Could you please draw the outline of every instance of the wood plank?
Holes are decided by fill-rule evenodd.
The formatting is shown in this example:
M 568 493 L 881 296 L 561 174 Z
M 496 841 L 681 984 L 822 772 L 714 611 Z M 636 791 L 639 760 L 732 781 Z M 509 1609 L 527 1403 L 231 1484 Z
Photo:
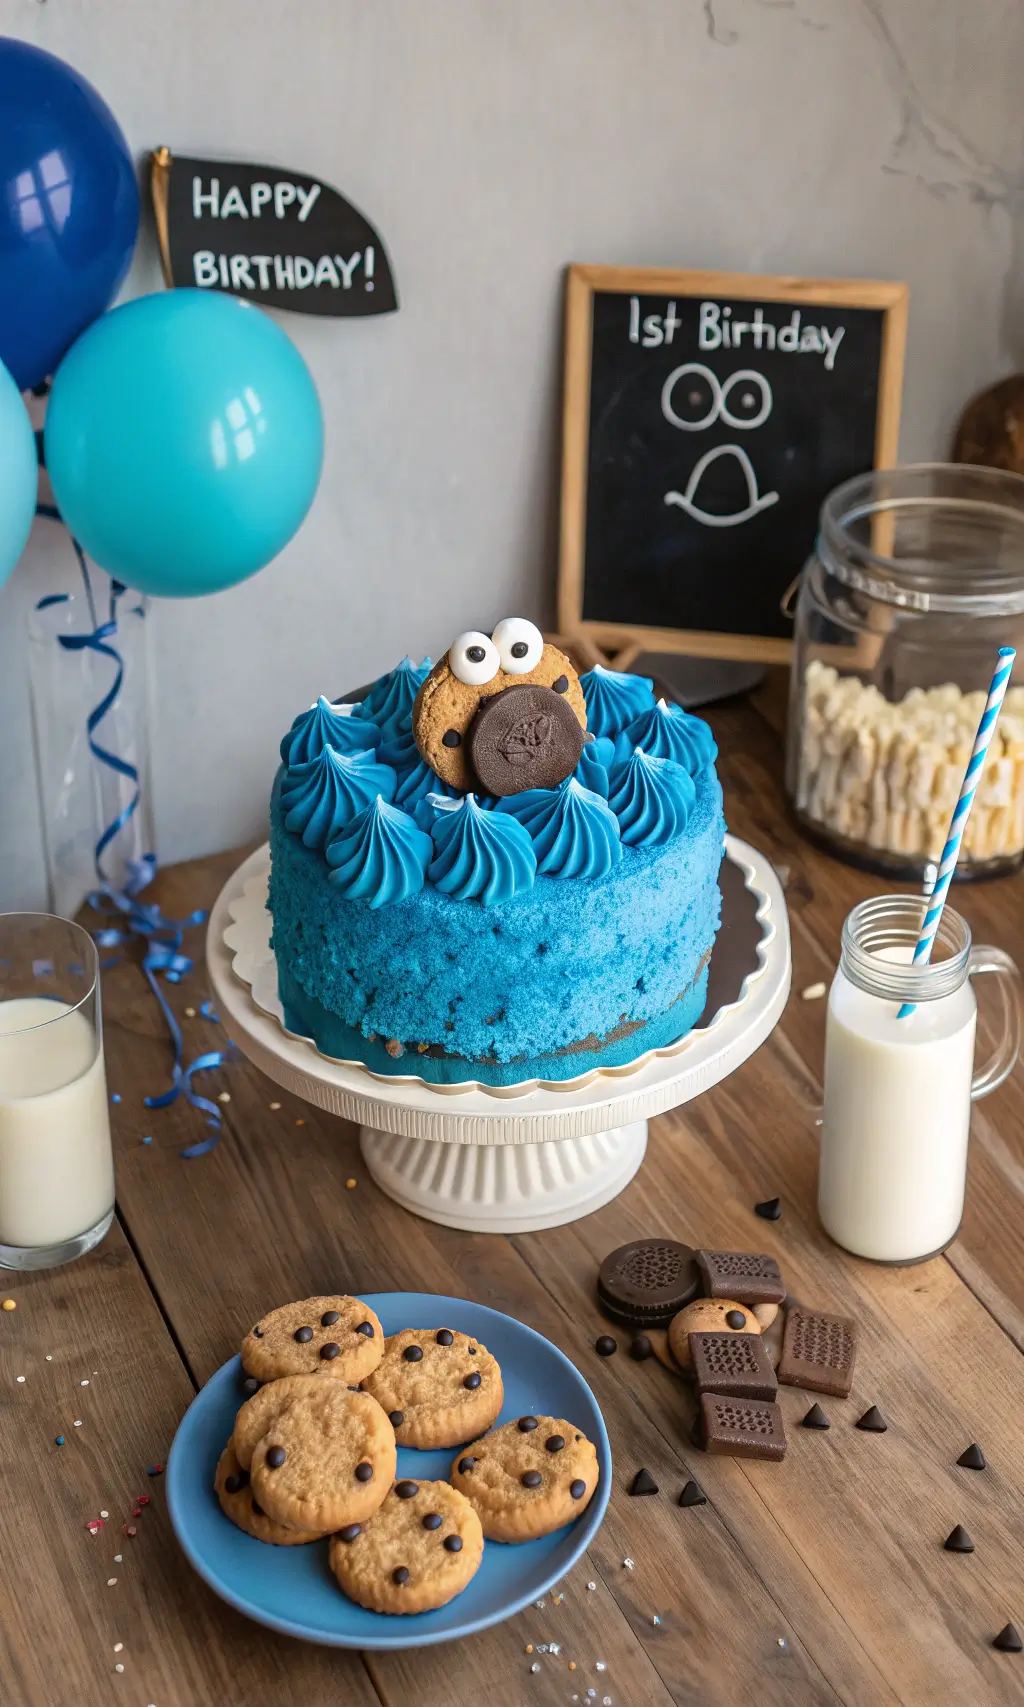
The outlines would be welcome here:
M 69 1267 L 33 1275 L 3 1273 L 0 1292 L 18 1305 L 0 1315 L 0 1461 L 5 1518 L 0 1533 L 0 1698 L 6 1707 L 106 1707 L 113 1701 L 162 1707 L 226 1707 L 230 1703 L 270 1702 L 279 1707 L 345 1699 L 346 1707 L 376 1707 L 377 1696 L 358 1657 L 310 1649 L 299 1675 L 294 1663 L 296 1644 L 260 1629 L 219 1601 L 195 1575 L 176 1544 L 165 1508 L 163 1478 L 146 1476 L 147 1466 L 164 1459 L 177 1422 L 193 1396 L 191 1384 L 139 1267 L 117 1222 L 99 1249 Z M 95 1536 L 85 1526 L 106 1509 L 110 1516 Z M 151 1501 L 136 1520 L 131 1515 L 139 1493 Z M 123 1534 L 124 1521 L 135 1522 L 136 1537 Z

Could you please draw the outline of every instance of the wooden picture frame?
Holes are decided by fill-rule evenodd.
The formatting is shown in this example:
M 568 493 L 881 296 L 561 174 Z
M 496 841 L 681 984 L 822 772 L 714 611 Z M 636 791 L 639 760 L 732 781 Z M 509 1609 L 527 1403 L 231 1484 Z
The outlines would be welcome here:
M 759 301 L 766 304 L 879 310 L 883 316 L 875 433 L 874 467 L 892 466 L 898 459 L 898 439 L 908 306 L 908 286 L 894 281 L 807 278 L 711 271 L 573 264 L 567 269 L 558 604 L 558 627 L 564 635 L 579 637 L 623 667 L 643 650 L 766 663 L 789 663 L 792 641 L 773 636 L 710 632 L 593 621 L 583 618 L 594 297 L 596 293 L 683 298 L 723 298 Z

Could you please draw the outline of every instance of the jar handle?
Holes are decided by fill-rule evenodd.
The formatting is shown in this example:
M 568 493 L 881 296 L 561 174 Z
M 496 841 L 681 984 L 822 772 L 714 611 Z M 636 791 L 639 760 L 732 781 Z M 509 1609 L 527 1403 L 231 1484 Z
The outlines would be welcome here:
M 971 952 L 968 963 L 968 974 L 971 978 L 988 972 L 995 976 L 1001 995 L 1003 1020 L 1002 1035 L 991 1058 L 974 1076 L 971 1086 L 971 1101 L 977 1100 L 989 1094 L 1008 1078 L 1020 1055 L 1024 1003 L 1020 973 L 1010 956 L 998 948 L 978 945 Z
M 798 593 L 804 572 L 802 568 L 793 579 L 780 599 L 779 609 L 782 615 L 789 620 L 793 620 L 794 616 L 796 597 Z

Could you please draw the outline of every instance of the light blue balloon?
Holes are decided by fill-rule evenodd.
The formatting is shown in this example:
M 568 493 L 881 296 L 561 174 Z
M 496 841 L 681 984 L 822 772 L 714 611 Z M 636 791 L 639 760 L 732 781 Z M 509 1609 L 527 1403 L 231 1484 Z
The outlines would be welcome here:
M 262 569 L 296 533 L 316 493 L 323 453 L 323 423 L 315 384 L 295 345 L 265 312 L 227 295 L 184 288 L 137 299 L 107 312 L 78 339 L 57 369 L 45 425 L 46 463 L 57 503 L 65 522 L 89 555 L 108 572 L 143 594 L 194 598 L 229 587 Z
M 4 583 L 20 558 L 28 538 L 35 512 L 38 481 L 38 461 L 33 427 L 18 387 L 6 367 L 0 362 L 0 586 Z

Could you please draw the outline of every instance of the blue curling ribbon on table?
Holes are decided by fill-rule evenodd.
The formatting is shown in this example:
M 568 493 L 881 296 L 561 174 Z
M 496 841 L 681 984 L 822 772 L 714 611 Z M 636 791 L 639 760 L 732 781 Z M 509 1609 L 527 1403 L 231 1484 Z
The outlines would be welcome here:
M 123 680 L 125 666 L 114 642 L 118 629 L 118 603 L 128 589 L 112 577 L 107 617 L 99 620 L 84 550 L 68 529 L 81 573 L 92 629 L 83 634 L 57 636 L 58 644 L 67 651 L 89 650 L 110 659 L 116 671 L 112 685 L 88 715 L 86 726 L 89 749 L 97 761 L 129 780 L 135 788 L 131 800 L 103 830 L 95 846 L 93 858 L 99 887 L 87 896 L 92 909 L 112 922 L 92 934 L 98 948 L 122 950 L 134 936 L 143 940 L 147 946 L 140 966 L 164 1018 L 174 1051 L 169 1090 L 143 1099 L 147 1109 L 167 1107 L 183 1094 L 191 1106 L 205 1113 L 213 1134 L 179 1151 L 185 1159 L 194 1159 L 211 1151 L 219 1140 L 222 1118 L 216 1103 L 198 1093 L 191 1082 L 196 1073 L 221 1067 L 234 1051 L 233 1047 L 204 1053 L 185 1068 L 181 1029 L 158 981 L 160 976 L 173 985 L 193 969 L 193 960 L 181 951 L 185 929 L 204 923 L 207 910 L 197 909 L 185 919 L 166 919 L 157 903 L 145 903 L 138 899 L 156 875 L 157 865 L 153 852 L 129 862 L 128 875 L 121 889 L 111 882 L 103 868 L 103 854 L 136 811 L 141 796 L 137 768 L 102 745 L 95 732 L 118 698 Z M 38 611 L 68 600 L 68 594 L 53 594 L 37 601 Z M 55 506 L 39 504 L 37 514 L 65 525 Z

